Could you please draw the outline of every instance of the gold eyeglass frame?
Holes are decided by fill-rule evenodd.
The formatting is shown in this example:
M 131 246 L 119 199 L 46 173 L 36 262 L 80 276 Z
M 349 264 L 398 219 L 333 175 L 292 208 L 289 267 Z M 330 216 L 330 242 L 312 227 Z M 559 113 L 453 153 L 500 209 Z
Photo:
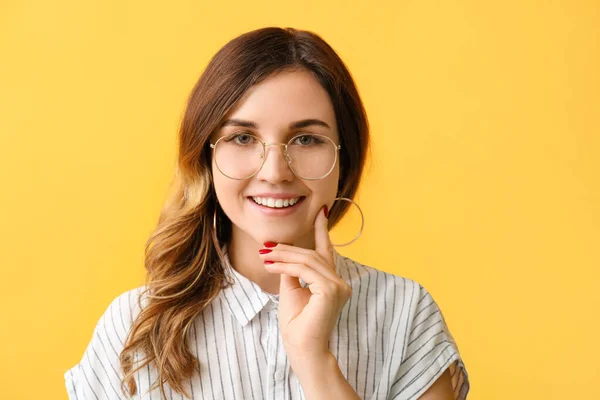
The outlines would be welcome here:
M 262 161 L 258 169 L 252 174 L 244 178 L 233 178 L 223 172 L 216 161 L 216 148 L 220 140 L 229 137 L 237 133 L 232 133 L 221 137 L 214 143 L 210 143 L 210 146 L 213 150 L 213 158 L 215 158 L 215 163 L 220 172 L 225 176 L 231 179 L 238 180 L 245 180 L 253 177 L 261 170 L 266 160 L 266 155 L 267 147 L 275 145 L 280 146 L 284 146 L 284 150 L 283 152 L 287 165 L 295 176 L 303 180 L 314 181 L 322 179 L 328 176 L 334 169 L 338 159 L 339 150 L 341 150 L 341 144 L 336 144 L 332 139 L 325 135 L 309 133 L 298 134 L 291 138 L 287 143 L 271 143 L 267 144 L 256 136 L 248 133 L 246 134 L 253 137 L 262 144 L 263 148 L 261 155 Z M 329 140 L 335 148 L 335 158 L 329 171 L 319 178 L 304 178 L 297 174 L 297 173 L 291 165 L 292 160 L 288 152 L 288 146 L 296 139 L 303 136 L 315 136 Z

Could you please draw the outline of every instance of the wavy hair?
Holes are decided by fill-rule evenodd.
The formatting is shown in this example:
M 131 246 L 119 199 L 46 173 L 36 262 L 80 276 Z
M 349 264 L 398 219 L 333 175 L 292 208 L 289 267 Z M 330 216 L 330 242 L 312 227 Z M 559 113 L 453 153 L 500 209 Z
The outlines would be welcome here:
M 199 369 L 199 361 L 189 349 L 188 333 L 195 320 L 225 286 L 233 284 L 225 278 L 223 248 L 231 238 L 231 223 L 218 205 L 213 185 L 209 137 L 248 89 L 262 81 L 275 72 L 302 69 L 310 72 L 329 94 L 334 108 L 341 142 L 339 196 L 353 198 L 358 188 L 369 145 L 368 124 L 364 108 L 350 73 L 335 51 L 315 33 L 289 28 L 270 27 L 251 31 L 231 40 L 215 54 L 190 93 L 179 130 L 177 166 L 169 197 L 162 210 L 156 228 L 148 239 L 145 248 L 146 285 L 138 300 L 141 310 L 133 322 L 120 357 L 123 379 L 120 386 L 125 396 L 139 392 L 134 378 L 136 372 L 152 363 L 159 375 L 149 390 L 159 387 L 162 396 L 166 398 L 165 383 L 177 392 L 190 398 L 182 385 Z M 333 227 L 347 211 L 350 203 L 337 201 L 329 212 L 329 228 Z M 218 218 L 217 229 L 213 228 L 213 218 Z

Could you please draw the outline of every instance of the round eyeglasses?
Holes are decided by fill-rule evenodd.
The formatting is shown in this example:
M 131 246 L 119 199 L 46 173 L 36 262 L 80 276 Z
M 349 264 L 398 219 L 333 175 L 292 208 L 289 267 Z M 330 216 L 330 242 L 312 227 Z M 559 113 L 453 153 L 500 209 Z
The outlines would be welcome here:
M 261 169 L 266 159 L 266 147 L 271 146 L 284 146 L 283 154 L 290 169 L 296 176 L 304 180 L 316 180 L 323 179 L 333 171 L 341 145 L 336 145 L 330 137 L 317 134 L 299 134 L 290 139 L 287 144 L 279 143 L 266 144 L 255 136 L 248 133 L 233 133 L 228 135 L 220 137 L 215 143 L 210 145 L 214 152 L 214 160 L 219 171 L 231 179 L 242 180 L 252 177 Z

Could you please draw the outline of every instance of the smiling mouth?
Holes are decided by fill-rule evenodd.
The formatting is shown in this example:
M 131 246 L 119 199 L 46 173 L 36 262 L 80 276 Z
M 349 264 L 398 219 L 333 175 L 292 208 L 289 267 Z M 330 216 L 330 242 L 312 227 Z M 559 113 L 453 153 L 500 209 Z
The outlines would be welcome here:
M 256 197 L 248 197 L 249 200 L 254 202 L 258 206 L 268 209 L 278 210 L 279 209 L 288 209 L 296 207 L 298 204 L 302 203 L 306 196 L 301 196 L 297 198 L 283 199 L 264 198 Z

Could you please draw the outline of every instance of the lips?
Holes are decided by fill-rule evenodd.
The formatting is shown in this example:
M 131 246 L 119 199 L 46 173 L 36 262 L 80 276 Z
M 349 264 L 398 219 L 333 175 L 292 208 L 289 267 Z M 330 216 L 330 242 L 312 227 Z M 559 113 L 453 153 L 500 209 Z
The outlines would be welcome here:
M 303 200 L 305 196 L 292 197 L 286 198 L 262 197 L 258 196 L 252 196 L 247 198 L 249 199 L 258 205 L 269 208 L 276 209 L 285 208 L 294 206 Z
M 259 210 L 268 215 L 286 215 L 290 213 L 295 211 L 303 202 L 306 196 L 302 196 L 292 205 L 288 204 L 287 206 L 283 205 L 285 204 L 283 199 L 278 199 L 281 203 L 282 207 L 272 206 L 270 207 L 268 203 L 266 205 L 258 204 L 253 197 L 248 197 L 248 201 L 250 201 L 252 205 L 259 208 Z
M 272 208 L 284 208 L 295 205 L 303 196 L 287 198 L 283 198 L 265 197 L 253 196 L 252 199 L 254 202 L 260 205 Z

